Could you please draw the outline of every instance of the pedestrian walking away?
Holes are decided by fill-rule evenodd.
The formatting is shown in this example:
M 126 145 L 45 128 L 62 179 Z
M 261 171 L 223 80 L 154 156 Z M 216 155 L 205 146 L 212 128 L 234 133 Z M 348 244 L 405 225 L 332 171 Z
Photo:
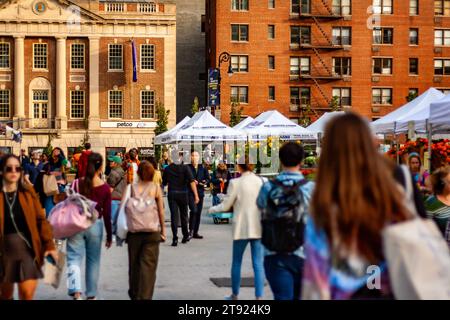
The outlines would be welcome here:
M 117 217 L 121 201 L 123 197 L 125 190 L 127 186 L 127 179 L 126 172 L 121 168 L 122 163 L 122 159 L 118 156 L 114 156 L 107 158 L 110 162 L 111 171 L 107 179 L 107 184 L 109 185 L 111 192 L 111 200 L 112 198 L 111 207 L 111 215 L 113 235 L 116 233 L 116 229 Z

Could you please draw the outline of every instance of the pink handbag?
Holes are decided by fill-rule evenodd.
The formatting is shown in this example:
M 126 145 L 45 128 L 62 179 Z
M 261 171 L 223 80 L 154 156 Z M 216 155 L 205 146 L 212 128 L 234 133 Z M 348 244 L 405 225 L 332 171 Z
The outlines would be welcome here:
M 49 220 L 50 223 L 53 228 L 53 234 L 56 239 L 61 239 L 68 238 L 78 233 L 86 230 L 93 225 L 98 217 L 98 213 L 95 209 L 96 203 L 83 196 L 72 189 L 67 191 L 68 198 L 55 206 L 50 213 Z M 78 187 L 78 180 L 75 180 L 74 187 Z
M 155 198 L 149 197 L 150 190 L 153 183 L 150 183 L 148 187 L 139 195 L 136 194 L 135 186 L 131 185 L 131 197 L 127 201 L 125 205 L 125 211 L 127 219 L 127 223 L 128 231 L 132 233 L 141 232 L 160 232 L 160 223 L 158 209 Z

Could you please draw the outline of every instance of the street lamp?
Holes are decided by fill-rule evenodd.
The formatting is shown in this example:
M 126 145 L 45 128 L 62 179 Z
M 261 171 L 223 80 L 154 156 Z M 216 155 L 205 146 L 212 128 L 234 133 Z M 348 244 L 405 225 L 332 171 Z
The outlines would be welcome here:
M 232 76 L 234 72 L 233 71 L 231 60 L 231 55 L 227 52 L 223 52 L 219 55 L 219 59 L 218 68 L 219 74 L 218 83 L 219 91 L 220 93 L 220 89 L 221 79 L 220 70 L 222 63 L 227 63 L 228 61 L 228 69 L 227 73 L 230 78 Z M 215 117 L 215 107 L 211 107 L 211 112 Z

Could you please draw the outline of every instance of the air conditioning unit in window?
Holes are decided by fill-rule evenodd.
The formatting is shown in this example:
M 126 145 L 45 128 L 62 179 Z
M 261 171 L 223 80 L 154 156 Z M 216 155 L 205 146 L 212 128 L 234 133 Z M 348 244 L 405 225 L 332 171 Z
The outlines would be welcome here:
M 372 52 L 379 52 L 380 50 L 380 48 L 376 46 L 373 46 L 372 48 Z
M 298 75 L 292 74 L 290 76 L 290 81 L 300 80 L 298 79 L 300 79 L 300 75 L 296 74 Z
M 376 76 L 373 76 L 372 78 L 372 82 L 379 82 L 380 81 L 380 77 Z
M 435 82 L 440 83 L 442 80 L 442 76 L 435 76 L 433 80 Z
M 442 47 L 435 47 L 434 49 L 434 53 L 442 53 Z
M 299 49 L 300 45 L 299 43 L 291 43 L 290 46 L 291 49 Z
M 291 104 L 290 107 L 290 111 L 293 112 L 298 112 L 299 110 L 299 105 L 295 105 Z
M 375 113 L 380 113 L 380 107 L 378 106 L 373 106 L 372 108 L 372 112 Z

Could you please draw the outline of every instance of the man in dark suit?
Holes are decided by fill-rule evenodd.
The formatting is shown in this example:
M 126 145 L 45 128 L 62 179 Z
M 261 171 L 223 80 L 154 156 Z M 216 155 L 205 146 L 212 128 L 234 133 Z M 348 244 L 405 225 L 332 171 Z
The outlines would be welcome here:
M 199 159 L 200 157 L 198 151 L 193 151 L 191 154 L 191 162 L 188 166 L 194 178 L 197 189 L 199 200 L 198 204 L 195 204 L 195 197 L 192 191 L 189 189 L 189 203 L 190 217 L 189 222 L 190 234 L 190 238 L 199 239 L 203 239 L 203 237 L 198 233 L 201 220 L 201 214 L 203 207 L 203 202 L 205 193 L 204 189 L 210 182 L 210 176 L 208 170 L 201 164 L 199 164 Z

